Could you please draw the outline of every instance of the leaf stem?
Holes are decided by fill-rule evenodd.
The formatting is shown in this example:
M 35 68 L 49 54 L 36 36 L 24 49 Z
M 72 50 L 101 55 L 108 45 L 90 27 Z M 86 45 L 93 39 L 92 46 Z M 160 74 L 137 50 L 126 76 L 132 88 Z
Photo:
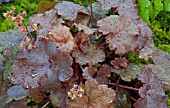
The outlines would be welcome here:
M 93 14 L 92 9 L 92 0 L 90 0 L 90 14 L 89 25 L 91 22 Z
M 45 108 L 50 102 L 49 100 L 48 102 L 41 107 L 41 108 Z
M 140 89 L 136 88 L 131 87 L 118 84 L 114 83 L 109 83 L 107 84 L 119 87 L 126 89 L 138 91 Z
M 137 101 L 134 97 L 130 96 L 130 100 L 131 99 L 136 102 Z

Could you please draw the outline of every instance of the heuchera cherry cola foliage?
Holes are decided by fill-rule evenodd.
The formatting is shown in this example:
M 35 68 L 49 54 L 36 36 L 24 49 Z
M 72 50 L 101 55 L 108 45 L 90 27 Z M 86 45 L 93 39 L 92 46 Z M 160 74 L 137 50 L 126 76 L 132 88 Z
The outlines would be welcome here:
M 27 41 L 28 44 L 22 43 L 23 52 L 17 56 L 13 63 L 10 78 L 12 84 L 17 84 L 7 90 L 7 97 L 5 102 L 10 106 L 18 104 L 10 101 L 14 100 L 19 101 L 25 108 L 26 104 L 21 99 L 26 97 L 37 103 L 37 104 L 45 100 L 49 100 L 54 107 L 65 108 L 125 108 L 131 108 L 132 106 L 136 108 L 168 108 L 166 91 L 170 90 L 170 55 L 167 53 L 157 49 L 154 46 L 152 38 L 152 31 L 146 23 L 142 21 L 138 14 L 138 6 L 131 0 L 99 0 L 87 8 L 71 2 L 63 1 L 56 4 L 53 9 L 40 14 L 40 13 L 34 15 L 30 18 L 29 23 L 32 30 L 31 32 L 27 31 L 29 35 L 34 32 L 37 37 L 33 39 L 33 34 L 27 37 L 32 41 Z M 130 53 L 138 53 L 138 58 L 147 60 L 150 59 L 154 60 L 145 64 L 136 64 L 129 61 L 133 55 L 129 58 L 126 56 Z M 30 47 L 29 43 L 35 47 Z M 0 96 L 4 99 L 4 95 Z M 110 11 L 114 11 L 111 14 Z M 13 89 L 16 92 L 12 92 Z

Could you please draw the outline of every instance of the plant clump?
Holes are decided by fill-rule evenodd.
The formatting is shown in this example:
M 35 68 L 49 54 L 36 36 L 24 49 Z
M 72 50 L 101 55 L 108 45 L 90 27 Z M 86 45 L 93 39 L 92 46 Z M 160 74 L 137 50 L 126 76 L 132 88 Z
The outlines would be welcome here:
M 20 102 L 26 98 L 35 103 L 35 104 L 31 106 L 41 105 L 42 107 L 50 106 L 62 108 L 78 108 L 82 107 L 89 108 L 121 108 L 127 105 L 128 108 L 134 107 L 137 108 L 145 107 L 152 108 L 162 107 L 167 108 L 167 97 L 164 92 L 170 90 L 170 75 L 168 74 L 170 59 L 170 55 L 154 47 L 152 36 L 152 32 L 148 25 L 139 18 L 138 13 L 138 9 L 132 0 L 98 0 L 98 5 L 91 5 L 90 11 L 85 7 L 79 5 L 72 2 L 63 1 L 56 4 L 53 9 L 40 14 L 40 13 L 33 15 L 29 20 L 31 30 L 28 30 L 26 26 L 22 25 L 27 29 L 29 39 L 23 38 L 21 49 L 24 50 L 15 57 L 10 76 L 10 83 L 15 85 L 3 90 L 6 96 L 0 92 L 0 100 L 7 97 L 8 101 L 4 105 L 10 105 L 17 104 L 12 102 L 13 99 Z M 126 56 L 131 53 L 138 53 L 138 58 L 146 61 L 151 58 L 153 62 L 146 62 L 146 64 L 135 64 L 130 61 L 131 57 Z M 99 11 L 105 10 L 106 14 L 105 15 L 97 14 L 93 15 L 92 8 L 99 9 Z M 109 14 L 110 9 L 114 9 L 114 12 Z M 9 94 L 11 90 L 15 91 L 14 94 Z M 6 16 L 11 12 L 3 14 Z M 24 32 L 21 28 L 19 32 Z M 25 106 L 24 101 L 21 105 Z M 91 6 L 98 6 L 97 8 Z M 19 87 L 21 89 L 17 91 Z M 41 103 L 45 104 L 42 106 Z M 30 47 L 31 45 L 35 47 Z

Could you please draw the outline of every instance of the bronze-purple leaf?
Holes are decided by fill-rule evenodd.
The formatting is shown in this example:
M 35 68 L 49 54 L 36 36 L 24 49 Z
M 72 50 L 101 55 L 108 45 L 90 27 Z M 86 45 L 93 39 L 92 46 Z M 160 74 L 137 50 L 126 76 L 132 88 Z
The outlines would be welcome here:
M 29 88 L 44 87 L 45 90 L 50 89 L 48 90 L 59 88 L 61 87 L 61 85 L 60 81 L 64 81 L 63 82 L 67 80 L 71 77 L 73 73 L 73 69 L 70 66 L 72 65 L 72 61 L 73 59 L 65 52 L 59 51 L 56 46 L 55 42 L 49 40 L 43 39 L 39 41 L 38 41 L 35 43 L 36 47 L 30 51 L 26 51 L 22 54 L 17 57 L 20 58 L 26 58 L 26 60 L 24 61 L 20 61 L 16 60 L 12 66 L 11 79 L 15 84 L 20 84 L 24 86 L 25 88 Z M 46 87 L 47 85 L 48 87 L 48 88 Z
M 104 34 L 109 34 L 106 37 L 106 43 L 108 43 L 111 50 L 115 50 L 115 53 L 121 55 L 123 55 L 131 51 L 134 51 L 137 47 L 137 40 L 139 36 L 140 32 L 139 28 L 134 22 L 134 21 L 127 17 L 123 16 L 111 15 L 111 16 L 104 18 L 98 21 L 97 24 L 99 28 L 99 32 L 100 31 Z
M 48 11 L 47 11 L 43 14 L 36 14 L 31 17 L 30 16 L 29 23 L 32 27 L 35 23 L 38 27 L 38 29 L 36 31 L 38 37 L 46 37 L 48 35 L 50 28 L 51 30 L 53 26 L 57 24 L 57 11 L 53 9 Z
M 94 45 L 89 42 L 90 41 L 85 41 L 84 43 L 80 44 L 80 48 L 75 49 L 72 54 L 73 55 L 71 56 L 76 58 L 76 62 L 80 64 L 80 65 L 84 65 L 90 63 L 92 63 L 94 65 L 98 63 L 99 62 L 103 62 L 105 59 L 105 54 L 104 50 L 98 47 L 96 46 L 98 45 Z
M 89 14 L 88 10 L 84 7 L 79 5 L 72 2 L 64 1 L 61 2 L 57 4 L 56 4 L 54 8 L 57 10 L 59 16 L 60 14 L 62 16 L 66 19 L 72 21 L 76 19 L 78 11 L 79 12 L 81 12 L 85 14 L 89 15 Z
M 69 99 L 67 100 L 67 104 L 68 108 L 81 108 L 79 107 L 84 108 L 114 108 L 113 106 L 115 99 L 115 95 L 116 95 L 114 90 L 110 88 L 107 87 L 109 86 L 102 84 L 104 85 L 98 85 L 98 83 L 94 80 L 87 80 L 85 83 L 85 85 L 81 84 L 80 87 L 80 88 L 85 91 L 84 92 L 80 97 L 77 97 L 73 100 Z
M 105 64 L 101 66 L 99 67 L 101 68 L 97 67 L 100 69 L 94 68 L 96 67 L 91 64 L 89 64 L 89 67 L 86 67 L 82 69 L 83 73 L 83 77 L 88 80 L 93 79 L 95 79 L 98 83 L 99 84 L 107 84 L 108 83 L 108 79 L 110 76 L 111 71 L 111 67 L 110 66 Z
M 128 64 L 127 65 L 128 60 L 127 59 L 123 57 L 124 58 L 119 57 L 121 58 L 115 58 L 115 60 L 111 60 L 110 64 L 111 63 L 113 66 L 114 64 L 115 69 L 127 68 Z

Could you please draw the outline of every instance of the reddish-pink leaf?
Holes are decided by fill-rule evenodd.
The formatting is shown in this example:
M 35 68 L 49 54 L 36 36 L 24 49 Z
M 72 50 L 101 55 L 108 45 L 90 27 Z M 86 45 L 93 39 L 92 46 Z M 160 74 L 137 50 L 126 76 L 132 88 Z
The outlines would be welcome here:
M 110 64 L 111 63 L 113 66 L 114 64 L 115 69 L 127 68 L 128 64 L 127 65 L 128 60 L 127 59 L 123 57 L 124 58 L 115 58 L 115 60 L 111 60 Z
M 74 42 L 73 37 L 70 31 L 70 28 L 67 27 L 61 24 L 60 24 L 56 26 L 52 26 L 54 27 L 49 31 L 49 38 L 53 39 L 55 40 L 57 45 L 59 49 L 59 50 L 64 51 L 68 53 L 72 53 L 71 52 L 75 46 Z

